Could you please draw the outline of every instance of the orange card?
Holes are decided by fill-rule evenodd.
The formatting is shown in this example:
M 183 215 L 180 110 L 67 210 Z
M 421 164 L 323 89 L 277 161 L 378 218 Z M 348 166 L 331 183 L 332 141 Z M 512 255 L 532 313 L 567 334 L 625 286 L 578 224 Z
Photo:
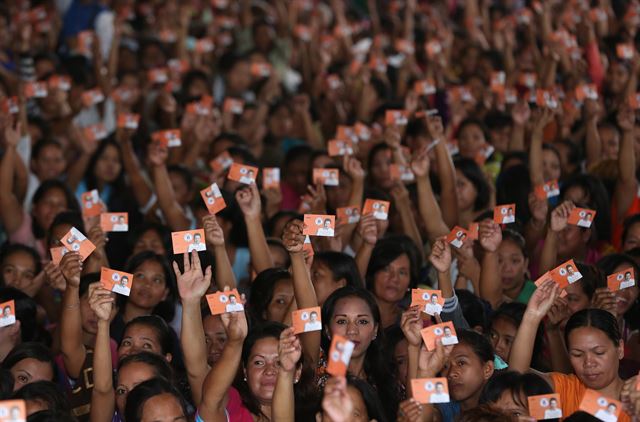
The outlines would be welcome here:
M 531 89 L 535 88 L 537 80 L 537 74 L 535 73 L 530 72 L 520 73 L 518 80 L 519 84 Z
M 161 30 L 157 35 L 159 40 L 164 43 L 172 43 L 176 41 L 177 39 L 177 35 L 175 31 L 168 29 L 164 29 L 166 30 Z
M 314 185 L 321 184 L 327 186 L 339 186 L 339 169 L 329 168 L 314 168 L 312 180 Z
M 355 143 L 357 143 L 359 139 L 354 126 L 338 125 L 336 133 L 336 139 L 341 140 L 349 140 Z
M 421 330 L 421 335 L 428 351 L 433 351 L 436 347 L 436 342 L 439 338 L 444 346 L 457 344 L 458 340 L 456 332 L 452 322 L 448 321 L 443 323 L 432 325 Z
M 92 53 L 94 38 L 95 35 L 93 31 L 82 31 L 77 34 L 77 49 L 79 53 L 86 56 L 90 56 Z
M 415 53 L 415 46 L 413 42 L 409 40 L 405 39 L 397 39 L 395 43 L 395 50 L 400 53 L 403 53 L 404 55 L 411 56 Z
M 229 179 L 245 184 L 250 184 L 255 183 L 255 180 L 258 174 L 258 168 L 256 167 L 234 163 L 232 163 L 228 176 Z
M 221 192 L 217 184 L 215 182 L 206 188 L 200 191 L 201 196 L 210 214 L 216 214 L 227 206 Z
M 83 217 L 87 218 L 94 217 L 99 215 L 106 210 L 105 204 L 101 201 L 98 190 L 96 189 L 90 191 L 82 193 L 81 197 L 82 213 Z
M 98 123 L 93 125 L 89 126 L 83 128 L 83 133 L 86 139 L 90 141 L 99 141 L 105 139 L 108 135 L 105 125 L 102 123 Z
M 640 107 L 640 92 L 632 94 L 631 94 L 628 99 L 628 103 L 631 108 L 635 110 L 639 109 Z
M 15 307 L 15 300 L 11 300 L 0 304 L 0 327 L 10 326 L 16 322 Z
M 458 226 L 457 226 L 446 236 L 446 241 L 453 246 L 457 248 L 461 248 L 466 240 L 469 236 L 469 232 L 466 230 Z
M 189 70 L 190 66 L 188 60 L 183 60 L 175 58 L 173 59 L 168 60 L 167 65 L 171 72 L 175 73 L 180 74 L 186 73 Z
M 122 213 L 104 213 L 100 214 L 100 225 L 103 232 L 128 232 L 128 213 L 124 212 Z
M 305 254 L 305 258 L 314 256 L 314 252 L 312 244 L 309 236 L 307 235 L 306 234 L 305 239 L 303 246 L 303 253 Z
M 23 422 L 27 420 L 26 405 L 24 400 L 7 400 L 5 401 L 0 401 L 0 422 Z
M 147 72 L 147 78 L 150 83 L 155 84 L 163 84 L 169 81 L 169 73 L 168 68 L 158 68 L 152 69 Z
M 227 97 L 229 98 L 225 98 L 223 105 L 223 111 L 226 112 L 239 115 L 243 113 L 244 107 L 244 101 L 238 99 Z
M 404 110 L 387 110 L 385 113 L 385 125 L 406 126 L 408 123 L 409 113 Z
M 215 47 L 213 40 L 209 38 L 196 39 L 192 49 L 197 53 L 204 54 L 213 52 Z
M 559 195 L 560 193 L 559 185 L 557 180 L 553 180 L 541 185 L 536 186 L 534 191 L 535 195 L 538 199 L 546 199 L 554 197 Z
M 420 403 L 426 404 L 433 403 L 446 403 L 450 402 L 450 397 L 449 395 L 447 378 L 444 377 L 440 378 L 433 378 L 411 379 L 413 398 Z
M 366 199 L 363 207 L 362 214 L 363 215 L 373 214 L 376 220 L 387 220 L 390 206 L 390 202 L 388 201 L 373 199 Z
M 52 262 L 57 266 L 61 261 L 62 257 L 69 251 L 63 246 L 59 246 L 61 247 L 54 247 L 50 249 L 50 253 L 52 258 Z
M 559 394 L 546 394 L 544 395 L 528 396 L 529 415 L 537 420 L 558 419 L 563 416 Z
M 105 97 L 101 90 L 97 88 L 91 89 L 83 92 L 81 96 L 82 103 L 84 107 L 90 107 L 94 105 L 98 104 L 104 101 Z
M 595 390 L 587 389 L 580 403 L 579 409 L 592 415 L 601 421 L 610 422 L 617 421 L 622 410 L 622 403 L 619 401 L 605 397 Z
M 403 182 L 408 183 L 415 181 L 415 176 L 410 167 L 410 166 L 399 164 L 392 163 L 389 168 L 390 174 L 392 180 L 399 180 Z
M 540 276 L 534 283 L 536 287 L 540 287 L 545 281 L 550 280 L 556 282 L 559 286 L 562 289 L 560 293 L 560 297 L 565 297 L 567 294 L 565 288 L 568 284 L 565 279 L 558 280 L 562 282 L 563 283 L 558 283 L 558 281 L 553 279 L 551 275 L 551 271 L 547 271 L 547 272 Z
M 46 98 L 48 94 L 47 85 L 45 82 L 27 82 L 24 86 L 24 94 L 27 99 L 34 98 Z
M 358 122 L 354 125 L 354 130 L 360 141 L 367 141 L 371 139 L 371 129 L 366 125 L 362 123 Z
M 504 205 L 499 205 L 494 208 L 494 221 L 498 224 L 510 224 L 515 222 L 515 204 L 508 204 Z
M 469 225 L 468 233 L 469 239 L 476 240 L 478 240 L 479 234 L 479 223 L 477 222 L 471 222 Z
M 164 148 L 168 148 L 177 147 L 181 146 L 181 133 L 180 129 L 174 129 L 170 130 L 164 130 L 153 132 L 151 136 L 153 142 L 157 143 Z
M 133 274 L 127 273 L 122 271 L 110 269 L 102 266 L 100 281 L 103 287 L 103 288 L 122 295 L 129 296 L 133 282 Z
M 297 334 L 315 331 L 319 331 L 322 329 L 321 314 L 321 309 L 320 306 L 298 310 L 292 312 L 292 321 L 295 334 Z
M 540 107 L 547 107 L 551 109 L 556 109 L 558 106 L 558 100 L 550 91 L 546 90 L 538 89 L 536 92 L 536 104 Z
M 330 350 L 328 355 L 329 359 L 327 367 L 327 372 L 334 376 L 345 376 L 348 368 L 349 362 L 355 346 L 355 344 L 344 337 L 338 335 L 334 335 L 331 343 Z
M 225 291 L 221 291 L 211 294 L 206 295 L 207 302 L 212 315 L 217 315 L 232 312 L 241 312 L 245 310 L 242 302 L 242 298 L 236 289 Z
M 626 269 L 610 275 L 607 278 L 607 285 L 609 290 L 615 291 L 635 286 L 635 273 L 633 268 L 630 267 Z
M 195 230 L 191 230 L 175 232 L 170 233 L 172 237 L 173 253 L 176 254 L 189 253 L 193 251 L 206 251 L 206 245 L 204 229 L 197 229 Z
M 422 309 L 422 311 L 430 315 L 440 314 L 444 305 L 445 299 L 443 298 L 440 290 L 432 290 L 415 288 L 411 292 L 411 306 L 419 305 Z
M 618 57 L 619 58 L 625 60 L 629 60 L 633 58 L 634 56 L 634 48 L 633 44 L 621 43 L 620 43 L 616 45 L 616 53 Z
M 299 24 L 295 26 L 294 31 L 295 35 L 303 42 L 307 42 L 311 41 L 312 35 L 312 33 L 310 27 L 305 25 Z
M 437 40 L 432 40 L 425 43 L 425 50 L 429 59 L 433 59 L 434 57 L 442 52 L 442 44 Z
M 335 216 L 330 215 L 304 214 L 304 226 L 303 234 L 313 236 L 333 237 L 335 229 Z
M 79 230 L 74 227 L 72 227 L 63 237 L 60 241 L 64 247 L 71 251 L 79 253 L 83 262 L 95 249 L 95 247 L 91 241 L 83 234 Z
M 19 111 L 19 107 L 18 98 L 15 96 L 11 97 L 8 97 L 3 100 L 2 105 L 2 111 L 6 114 L 17 114 Z
M 574 283 L 582 278 L 582 274 L 578 270 L 576 265 L 572 259 L 568 261 L 553 269 L 550 273 L 551 278 L 563 288 L 567 286 L 566 285 Z
M 264 168 L 263 171 L 262 185 L 264 189 L 272 189 L 270 188 L 279 189 L 280 187 L 280 168 Z
M 203 116 L 209 116 L 212 112 L 213 103 L 213 99 L 211 96 L 205 95 L 199 101 L 195 101 L 187 104 L 186 112 L 192 114 Z
M 340 139 L 328 140 L 328 154 L 332 157 L 348 155 L 353 155 L 354 151 L 353 142 L 347 139 L 339 140 Z
M 338 222 L 346 224 L 354 224 L 360 222 L 360 211 L 359 207 L 348 206 L 346 207 L 341 207 L 336 210 L 337 214 L 337 218 Z
M 119 128 L 130 129 L 134 130 L 138 129 L 140 118 L 140 114 L 130 113 L 121 113 L 118 115 L 117 126 Z
M 233 164 L 233 160 L 228 151 L 224 151 L 217 156 L 217 157 L 210 161 L 209 165 L 213 171 L 217 173 L 221 173 L 229 168 Z
M 70 77 L 62 75 L 54 75 L 49 77 L 47 81 L 48 87 L 51 89 L 55 89 L 63 91 L 69 91 L 71 87 L 71 81 Z
M 575 91 L 576 99 L 580 101 L 583 101 L 587 99 L 592 100 L 598 100 L 598 93 L 597 88 L 595 84 L 581 84 L 576 87 Z
M 250 69 L 251 73 L 254 77 L 261 78 L 268 78 L 271 74 L 272 70 L 272 66 L 268 63 L 264 62 L 256 62 L 251 64 L 251 68 Z
M 496 93 L 500 93 L 504 92 L 506 80 L 506 73 L 503 71 L 496 71 L 491 74 L 490 87 L 492 92 Z
M 575 207 L 571 212 L 568 218 L 568 223 L 574 225 L 584 228 L 590 228 L 594 220 L 596 215 L 596 211 L 589 209 Z

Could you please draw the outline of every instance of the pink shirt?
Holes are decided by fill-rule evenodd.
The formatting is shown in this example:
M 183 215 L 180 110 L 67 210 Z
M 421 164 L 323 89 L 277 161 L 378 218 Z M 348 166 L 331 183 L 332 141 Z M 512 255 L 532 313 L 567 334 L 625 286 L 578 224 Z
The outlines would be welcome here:
M 35 248 L 43 262 L 48 261 L 49 259 L 44 240 L 39 240 L 35 238 L 32 229 L 32 217 L 28 212 L 24 211 L 21 225 L 15 232 L 9 235 L 9 243 L 18 243 Z

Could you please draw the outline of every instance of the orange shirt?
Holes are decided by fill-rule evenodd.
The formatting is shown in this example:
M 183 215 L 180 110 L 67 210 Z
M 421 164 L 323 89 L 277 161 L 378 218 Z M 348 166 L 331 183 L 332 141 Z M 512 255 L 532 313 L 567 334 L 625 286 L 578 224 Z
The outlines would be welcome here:
M 549 374 L 553 383 L 553 388 L 560 396 L 563 417 L 567 417 L 580 409 L 579 407 L 587 387 L 573 374 L 569 375 L 554 372 Z M 631 418 L 627 413 L 623 411 L 618 418 L 618 422 L 631 422 Z

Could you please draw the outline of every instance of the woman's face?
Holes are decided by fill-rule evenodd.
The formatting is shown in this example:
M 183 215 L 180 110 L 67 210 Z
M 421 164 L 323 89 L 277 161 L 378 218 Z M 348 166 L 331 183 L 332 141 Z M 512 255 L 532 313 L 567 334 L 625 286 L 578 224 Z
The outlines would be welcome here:
M 286 267 L 289 259 L 287 252 L 281 246 L 269 244 L 269 251 L 273 261 L 274 267 Z
M 278 346 L 278 340 L 272 337 L 266 337 L 255 342 L 248 359 L 245 370 L 246 381 L 252 393 L 261 404 L 269 404 L 272 399 L 279 367 Z
M 624 253 L 636 247 L 640 246 L 640 222 L 631 225 L 627 231 L 627 234 L 622 245 Z
M 140 235 L 136 242 L 134 246 L 133 255 L 137 254 L 144 251 L 152 251 L 159 255 L 165 255 L 167 251 L 164 246 L 160 233 L 153 229 L 149 229 Z
M 161 302 L 166 299 L 169 293 L 165 274 L 162 265 L 158 262 L 154 260 L 147 260 L 137 267 L 134 272 L 135 283 L 133 283 L 129 300 L 135 305 L 141 308 L 147 309 L 150 311 Z
M 122 169 L 120 154 L 117 148 L 112 145 L 108 145 L 102 152 L 96 162 L 95 169 L 95 175 L 98 180 L 104 183 L 111 183 L 115 181 L 119 175 Z
M 527 398 L 523 395 L 519 393 L 515 393 L 511 390 L 506 389 L 495 403 L 495 405 L 505 413 L 517 419 L 518 417 L 525 416 L 529 416 L 529 409 L 522 404 L 526 402 Z M 514 398 L 514 394 L 518 394 L 519 398 L 518 403 Z
M 406 254 L 402 254 L 386 266 L 376 272 L 373 279 L 373 288 L 375 297 L 383 302 L 395 303 L 400 301 L 405 295 L 411 280 L 410 261 Z
M 232 95 L 240 95 L 248 89 L 251 83 L 250 65 L 248 61 L 243 60 L 235 64 L 226 77 L 228 92 Z
M 372 181 L 372 184 L 383 190 L 387 191 L 391 189 L 393 184 L 390 174 L 390 166 L 392 162 L 391 151 L 387 149 L 381 149 L 376 152 L 372 159 L 370 167 L 370 173 Z
M 308 182 L 309 164 L 307 159 L 299 159 L 288 163 L 284 177 L 285 182 L 299 195 L 303 195 L 306 193 Z
M 332 270 L 321 261 L 314 260 L 311 267 L 311 278 L 319 305 L 321 306 L 329 295 L 339 288 L 346 286 L 346 279 L 341 279 L 334 282 Z
M 274 287 L 273 296 L 267 307 L 264 317 L 267 321 L 274 321 L 281 322 L 285 320 L 288 309 L 289 310 L 291 303 L 294 299 L 293 285 L 291 279 L 287 278 L 288 279 L 282 279 L 276 282 Z
M 227 340 L 227 336 L 223 325 L 219 315 L 210 315 L 204 318 L 203 323 L 206 344 L 207 346 L 207 363 L 211 366 L 219 360 L 223 349 Z
M 134 324 L 128 326 L 118 349 L 118 355 L 119 359 L 142 352 L 150 352 L 165 357 L 167 361 L 171 361 L 171 353 L 163 354 L 162 346 L 155 329 L 146 324 Z
M 569 314 L 565 320 L 561 324 L 561 328 L 564 328 L 569 317 L 575 313 L 581 310 L 585 309 L 589 307 L 591 302 L 590 298 L 585 293 L 582 287 L 582 281 L 578 280 L 577 282 L 569 284 L 564 288 L 567 293 L 566 299 L 568 304 Z
M 367 303 L 362 299 L 357 297 L 346 297 L 337 301 L 328 328 L 330 336 L 339 335 L 344 337 L 353 342 L 355 346 L 352 354 L 352 358 L 357 358 L 363 356 L 366 352 L 370 344 L 377 335 L 378 325 L 375 321 L 371 310 Z
M 629 72 L 627 68 L 622 64 L 617 62 L 613 62 L 608 70 L 607 76 L 608 86 L 611 92 L 616 95 L 622 93 L 627 84 L 629 76 Z
M 455 400 L 461 402 L 479 396 L 484 385 L 493 372 L 493 366 L 491 362 L 483 363 L 474 352 L 471 347 L 463 343 L 455 345 L 450 356 L 449 361 L 444 370 L 448 380 L 451 397 Z
M 511 240 L 505 239 L 501 243 L 498 249 L 498 256 L 500 272 L 502 276 L 502 286 L 504 290 L 516 293 L 521 289 L 525 280 L 525 276 L 528 266 L 528 259 L 525 258 L 519 246 Z
M 591 229 L 583 229 L 577 226 L 569 225 L 559 232 L 558 253 L 560 257 L 564 258 L 567 257 L 571 257 L 579 255 L 579 251 L 585 247 L 590 239 Z
M 37 157 L 32 160 L 31 164 L 34 172 L 40 180 L 56 179 L 64 173 L 66 166 L 66 160 L 62 148 L 56 145 L 50 144 L 41 149 Z
M 279 140 L 290 136 L 293 126 L 293 122 L 291 113 L 289 109 L 285 106 L 281 106 L 270 116 L 267 123 L 270 134 Z
M 630 308 L 634 305 L 638 298 L 639 293 L 639 289 L 637 283 L 634 286 L 618 290 L 614 292 L 616 300 L 616 313 L 621 316 L 628 312 Z M 621 264 L 614 269 L 614 273 L 620 272 L 629 268 L 629 264 Z
M 347 388 L 347 392 L 353 404 L 353 408 L 350 421 L 353 422 L 368 422 L 370 421 L 367 408 L 365 403 L 359 390 L 354 387 L 349 385 Z
M 14 380 L 14 391 L 16 391 L 28 384 L 38 381 L 53 381 L 54 374 L 50 363 L 37 360 L 33 358 L 26 358 L 17 362 L 10 370 Z
M 603 126 L 598 129 L 601 141 L 602 147 L 602 159 L 609 160 L 616 160 L 618 157 L 620 139 L 620 135 L 618 131 L 614 127 L 608 126 Z
M 486 142 L 484 134 L 480 127 L 474 124 L 470 124 L 465 126 L 458 134 L 458 145 L 461 156 L 467 158 L 474 159 Z
M 32 290 L 31 287 L 33 286 L 36 275 L 36 268 L 37 264 L 29 253 L 22 251 L 16 251 L 6 256 L 2 262 L 0 268 L 2 276 L 2 280 L 6 286 L 15 288 L 26 292 Z
M 116 406 L 120 415 L 124 414 L 124 409 L 127 396 L 132 389 L 139 384 L 155 377 L 156 375 L 154 369 L 148 364 L 140 362 L 132 362 L 118 370 L 118 375 L 117 384 L 115 389 L 116 401 Z
M 575 373 L 578 377 L 589 389 L 600 390 L 608 386 L 617 379 L 618 375 L 619 360 L 623 358 L 624 354 L 623 344 L 614 345 L 604 332 L 598 329 L 591 327 L 581 327 L 571 331 L 568 338 L 568 348 L 570 361 Z
M 328 207 L 332 209 L 338 209 L 336 208 L 347 206 L 351 193 L 352 187 L 352 183 L 351 179 L 342 172 L 341 172 L 339 176 L 339 186 L 326 188 L 327 202 Z
M 543 163 L 543 176 L 545 183 L 553 180 L 559 180 L 561 175 L 561 165 L 560 160 L 557 154 L 553 151 L 547 149 L 543 149 L 543 155 L 542 153 Z
M 477 191 L 475 187 L 468 178 L 467 179 L 460 170 L 456 170 L 456 190 L 458 201 L 459 208 L 464 211 L 472 211 L 477 197 Z
M 186 421 L 188 420 L 181 405 L 176 397 L 169 393 L 164 393 L 152 397 L 145 402 L 142 411 L 141 422 L 175 422 Z
M 489 337 L 496 353 L 503 361 L 508 362 L 513 342 L 517 333 L 517 327 L 513 322 L 506 318 L 498 317 L 492 323 L 489 333 Z
M 408 344 L 407 340 L 403 338 L 396 345 L 394 351 L 394 359 L 397 367 L 398 375 L 398 379 L 404 383 L 407 378 L 408 366 Z
M 61 212 L 67 209 L 69 205 L 63 190 L 58 188 L 52 188 L 47 191 L 40 199 L 38 202 L 34 202 L 32 212 L 33 217 L 41 228 L 48 231 L 55 217 Z
M 80 298 L 80 308 L 82 324 L 82 330 L 86 333 L 93 335 L 97 334 L 97 318 L 89 303 L 88 292 Z M 115 306 L 112 307 L 111 318 L 112 318 L 116 315 L 118 308 Z M 115 293 L 111 293 L 115 304 Z

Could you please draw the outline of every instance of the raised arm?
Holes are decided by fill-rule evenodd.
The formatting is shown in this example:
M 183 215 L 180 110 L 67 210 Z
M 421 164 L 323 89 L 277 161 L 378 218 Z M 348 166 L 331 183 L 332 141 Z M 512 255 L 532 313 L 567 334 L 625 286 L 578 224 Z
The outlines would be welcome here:
M 416 176 L 418 195 L 418 205 L 420 213 L 426 228 L 428 238 L 432 242 L 436 239 L 447 234 L 450 230 L 442 217 L 442 214 L 431 185 L 429 178 L 429 160 L 426 149 L 422 149 L 412 160 L 411 167 Z
M 305 263 L 303 247 L 305 239 L 305 235 L 303 234 L 304 224 L 301 220 L 291 220 L 285 227 L 283 234 L 283 243 L 290 255 L 293 278 L 294 296 L 298 309 L 304 309 L 318 306 L 318 303 L 314 287 L 310 277 L 309 271 Z M 307 333 L 303 333 L 300 338 L 305 355 L 314 368 L 318 361 L 319 355 L 321 335 L 320 330 Z
M 513 122 L 513 129 L 511 138 L 509 144 L 509 151 L 526 151 L 525 144 L 525 128 L 531 113 L 527 101 L 520 101 L 514 105 L 511 114 Z
M 261 203 L 260 195 L 256 183 L 245 186 L 236 192 L 236 199 L 243 213 L 246 225 L 251 256 L 252 265 L 257 274 L 274 266 L 273 260 L 268 247 L 262 224 Z
M 291 422 L 295 422 L 295 408 L 294 385 L 299 379 L 300 373 L 298 362 L 302 355 L 302 347 L 298 338 L 294 333 L 293 328 L 287 328 L 281 333 L 278 347 L 279 361 L 280 367 L 277 376 L 272 402 L 272 413 L 271 420 L 276 421 Z
M 224 290 L 225 286 L 233 290 L 237 285 L 230 260 L 226 249 L 223 231 L 219 224 L 215 215 L 206 215 L 203 219 L 206 241 L 207 244 L 212 247 L 215 258 L 215 282 L 218 290 Z
M 195 403 L 201 403 L 203 383 L 210 368 L 207 363 L 207 352 L 200 306 L 201 300 L 207 291 L 211 283 L 211 266 L 207 267 L 203 274 L 198 252 L 192 251 L 190 258 L 186 252 L 183 256 L 183 270 L 181 274 L 178 264 L 174 261 L 173 266 L 177 281 L 182 306 L 181 329 L 180 341 L 188 379 L 192 392 L 192 396 Z
M 66 371 L 72 379 L 77 379 L 80 375 L 86 356 L 86 349 L 82 339 L 82 319 L 80 309 L 80 300 L 79 291 L 80 279 L 83 266 L 81 258 L 79 254 L 75 252 L 69 252 L 62 259 L 59 266 L 66 282 L 66 287 L 64 291 L 62 302 L 62 310 L 60 318 L 60 342 L 62 355 Z
M 551 214 L 550 222 L 545 239 L 540 259 L 539 273 L 541 274 L 554 268 L 557 264 L 558 238 L 559 234 L 568 224 L 568 218 L 575 205 L 570 201 L 565 201 L 554 209 Z
M 407 189 L 401 181 L 397 181 L 391 192 L 394 203 L 399 214 L 402 226 L 402 231 L 413 240 L 420 253 L 421 261 L 425 255 L 424 246 L 414 215 L 412 203 Z
M 374 248 L 377 241 L 378 235 L 377 225 L 373 214 L 368 214 L 363 216 L 362 216 L 358 225 L 358 232 L 362 240 L 355 257 L 356 265 L 363 280 L 366 276 L 367 268 Z
M 545 181 L 543 175 L 543 137 L 545 128 L 553 119 L 553 111 L 548 108 L 543 108 L 536 117 L 531 136 L 531 141 L 529 159 L 529 166 L 530 178 L 533 185 L 536 186 L 542 185 Z
M 635 128 L 635 113 L 630 107 L 626 106 L 619 111 L 617 116 L 618 124 L 622 131 L 621 144 L 618 159 L 618 177 L 616 183 L 614 195 L 618 215 L 617 216 L 620 220 L 625 216 L 631 205 L 638 189 L 638 182 L 635 175 L 636 167 L 636 162 L 634 148 L 635 141 L 633 132 Z
M 602 145 L 598 129 L 599 104 L 598 104 L 597 100 L 586 99 L 584 105 L 584 115 L 586 130 L 586 165 L 588 169 L 602 160 Z
M 442 120 L 439 116 L 426 116 L 426 122 L 428 131 L 435 145 L 434 149 L 437 166 L 437 174 L 441 186 L 440 205 L 441 217 L 445 224 L 447 230 L 457 224 L 459 212 L 458 208 L 456 184 L 456 174 L 454 165 L 445 142 L 444 126 Z
M 147 205 L 154 193 L 148 182 L 143 175 L 141 165 L 135 152 L 131 141 L 134 131 L 130 129 L 117 128 L 115 138 L 121 148 L 122 159 L 124 168 L 134 197 L 140 208 Z
M 440 238 L 433 243 L 429 260 L 438 273 L 438 286 L 441 292 L 443 298 L 450 298 L 454 296 L 454 292 L 451 280 L 450 269 L 452 261 L 451 248 L 444 238 Z
M 497 309 L 499 305 L 503 302 L 504 298 L 497 250 L 502 240 L 502 234 L 500 226 L 496 223 L 490 220 L 483 220 L 479 226 L 479 241 L 484 251 L 484 253 L 481 264 L 480 287 L 479 293 L 481 298 L 488 301 L 491 305 L 493 309 Z
M 226 342 L 220 358 L 209 372 L 205 379 L 202 389 L 202 400 L 198 409 L 199 415 L 204 421 L 211 422 L 226 422 L 227 420 L 225 409 L 228 395 L 228 391 L 232 384 L 240 364 L 242 351 L 243 342 L 247 335 L 247 321 L 244 312 L 223 313 L 221 317 L 227 336 L 227 342 Z
M 23 207 L 13 191 L 14 177 L 15 168 L 14 165 L 15 161 L 19 159 L 16 148 L 20 139 L 20 126 L 18 123 L 14 128 L 11 122 L 6 122 L 4 129 L 5 152 L 0 163 L 0 215 L 2 223 L 6 231 L 10 235 L 17 231 L 23 222 Z
M 91 402 L 91 422 L 111 422 L 115 409 L 115 394 L 113 384 L 113 375 L 112 360 L 110 344 L 110 320 L 115 301 L 112 293 L 102 287 L 100 283 L 95 283 L 89 286 L 89 303 L 98 320 L 98 324 L 93 361 L 93 375 L 94 387 L 92 391 Z

